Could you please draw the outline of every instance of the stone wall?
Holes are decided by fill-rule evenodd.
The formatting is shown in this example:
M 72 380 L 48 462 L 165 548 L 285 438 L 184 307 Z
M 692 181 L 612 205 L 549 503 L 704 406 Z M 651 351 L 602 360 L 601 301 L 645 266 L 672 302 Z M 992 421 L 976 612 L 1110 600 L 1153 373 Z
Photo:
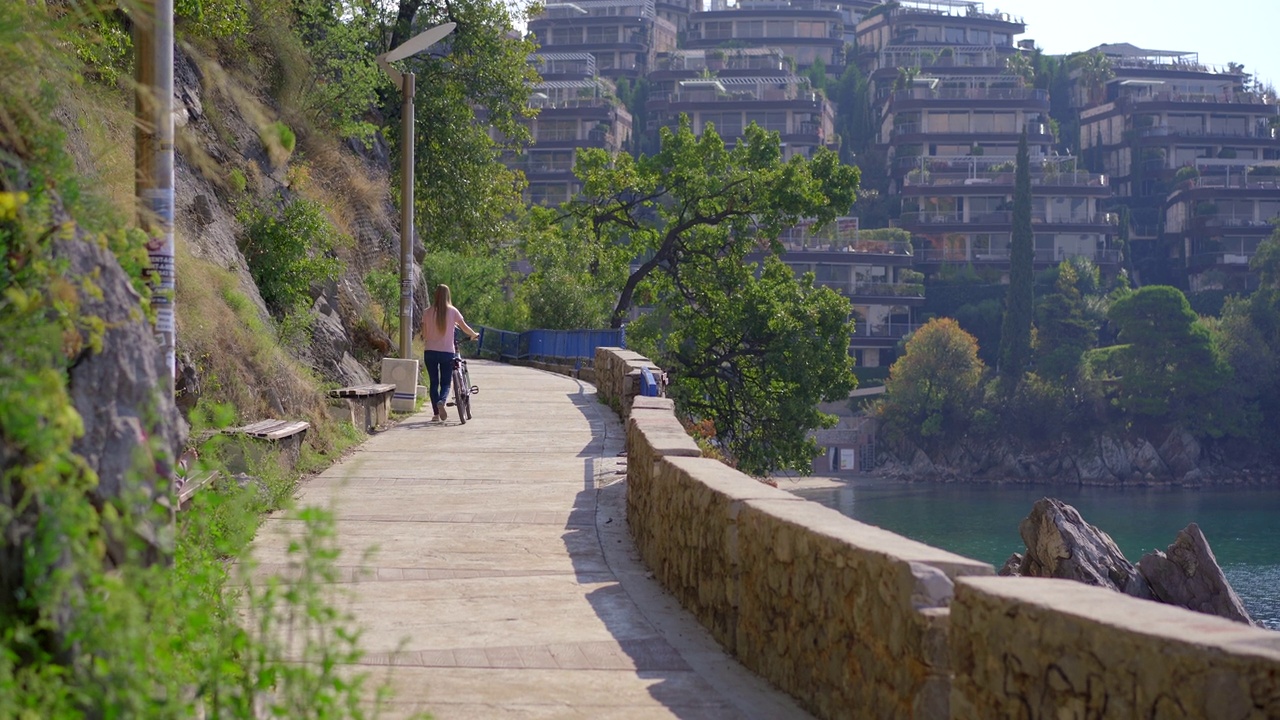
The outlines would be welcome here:
M 823 718 L 1173 717 L 1280 718 L 1280 634 L 1064 581 L 993 577 L 993 567 L 848 519 L 837 512 L 761 483 L 702 455 L 676 419 L 670 399 L 635 397 L 630 379 L 647 360 L 627 351 L 600 349 L 596 362 L 600 398 L 627 416 L 627 517 L 641 557 L 658 579 L 738 659 Z
M 629 417 L 632 400 L 640 394 L 641 368 L 649 368 L 657 380 L 662 383 L 665 376 L 661 368 L 645 357 L 635 352 L 615 347 L 597 347 L 595 360 L 596 384 L 600 398 L 606 402 L 623 419 Z
M 951 643 L 955 670 L 952 697 L 952 717 L 975 720 L 998 717 L 1042 718 L 1194 718 L 1249 719 L 1280 718 L 1280 633 L 1257 629 L 1240 623 L 1143 600 L 1071 581 L 1033 578 L 985 578 L 961 580 L 952 605 Z

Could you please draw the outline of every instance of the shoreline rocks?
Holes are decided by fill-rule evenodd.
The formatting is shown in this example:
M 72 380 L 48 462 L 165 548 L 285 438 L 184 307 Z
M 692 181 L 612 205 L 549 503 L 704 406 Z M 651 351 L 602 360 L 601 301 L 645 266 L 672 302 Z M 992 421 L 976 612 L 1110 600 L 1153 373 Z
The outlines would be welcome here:
M 1256 625 L 1220 568 L 1205 536 L 1194 522 L 1181 531 L 1165 552 L 1155 551 L 1144 555 L 1136 566 L 1128 561 L 1107 533 L 1087 523 L 1075 508 L 1056 499 L 1047 497 L 1035 502 L 1029 515 L 1019 524 L 1019 532 L 1026 547 L 1026 554 L 1014 553 L 999 571 L 999 575 L 1065 579 L 1110 589 L 1135 597 L 1183 607 L 1198 612 L 1222 617 L 1252 626 Z

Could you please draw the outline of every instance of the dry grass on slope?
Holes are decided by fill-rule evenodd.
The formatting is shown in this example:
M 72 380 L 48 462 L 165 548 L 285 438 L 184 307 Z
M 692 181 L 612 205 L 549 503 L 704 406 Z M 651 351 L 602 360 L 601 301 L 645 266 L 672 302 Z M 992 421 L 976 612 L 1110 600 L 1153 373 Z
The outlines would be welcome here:
M 307 420 L 319 430 L 331 423 L 318 380 L 282 347 L 273 328 L 262 320 L 255 305 L 244 292 L 236 275 L 213 264 L 196 258 L 180 242 L 177 260 L 178 275 L 176 304 L 181 309 L 177 331 L 181 351 L 189 357 L 198 374 L 200 396 L 211 401 L 233 405 L 244 422 L 270 417 Z M 324 431 L 311 434 L 312 439 L 329 435 Z

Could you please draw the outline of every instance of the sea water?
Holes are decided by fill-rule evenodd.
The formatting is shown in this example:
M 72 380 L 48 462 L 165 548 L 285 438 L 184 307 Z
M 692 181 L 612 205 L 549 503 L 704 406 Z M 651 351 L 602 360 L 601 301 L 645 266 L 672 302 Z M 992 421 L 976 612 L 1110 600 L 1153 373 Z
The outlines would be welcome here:
M 1179 531 L 1193 521 L 1201 527 L 1225 575 L 1254 619 L 1265 627 L 1280 629 L 1280 488 L 1128 488 L 1033 485 L 943 483 L 910 483 L 870 478 L 840 479 L 841 487 L 794 490 L 798 495 L 836 509 L 852 518 L 964 556 L 988 562 L 998 569 L 1012 553 L 1025 551 L 1018 532 L 1018 523 L 1028 515 L 1035 500 L 1051 496 L 1075 507 L 1087 522 L 1110 535 L 1124 554 L 1135 564 L 1144 553 L 1166 549 Z M 778 478 L 779 487 L 786 488 L 789 480 Z

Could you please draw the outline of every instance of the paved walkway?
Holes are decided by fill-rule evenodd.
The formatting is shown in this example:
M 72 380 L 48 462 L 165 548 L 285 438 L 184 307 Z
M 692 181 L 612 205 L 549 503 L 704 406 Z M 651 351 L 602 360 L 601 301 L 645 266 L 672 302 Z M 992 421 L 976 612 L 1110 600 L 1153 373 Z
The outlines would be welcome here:
M 460 426 L 453 408 L 445 425 L 421 413 L 368 440 L 356 453 L 303 485 L 300 503 L 334 508 L 345 584 L 354 594 L 351 607 L 364 631 L 365 667 L 377 678 L 388 671 L 396 693 L 391 717 L 428 710 L 437 720 L 507 718 L 808 718 L 794 703 L 726 656 L 702 628 L 654 583 L 639 563 L 625 526 L 622 425 L 586 382 L 535 370 L 473 360 L 472 379 L 482 390 L 473 400 L 474 420 Z M 285 557 L 282 536 L 294 522 L 272 518 L 264 528 L 254 552 L 265 571 L 274 569 Z M 372 549 L 367 561 L 354 561 Z

